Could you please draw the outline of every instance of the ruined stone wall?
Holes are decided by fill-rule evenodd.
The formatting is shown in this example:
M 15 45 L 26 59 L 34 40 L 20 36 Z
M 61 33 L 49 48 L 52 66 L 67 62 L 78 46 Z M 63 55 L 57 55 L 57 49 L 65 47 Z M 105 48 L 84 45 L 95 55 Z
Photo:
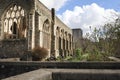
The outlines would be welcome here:
M 35 0 L 35 12 L 37 12 L 38 13 L 40 18 L 39 18 L 41 22 L 37 25 L 35 27 L 36 29 L 39 24 L 39 28 L 40 34 L 42 36 L 40 36 L 40 40 L 42 41 L 39 42 L 43 44 L 41 46 L 45 47 L 43 46 L 49 41 L 46 41 L 46 39 L 44 37 L 45 34 L 46 36 L 46 32 L 44 32 L 44 27 L 43 29 L 44 21 L 47 20 L 48 20 L 50 24 L 50 33 L 47 34 L 48 35 L 52 36 L 50 37 L 52 38 L 48 38 L 50 43 L 50 51 L 49 51 L 51 55 L 51 56 L 55 56 L 55 57 L 59 56 L 63 55 L 61 56 L 69 55 L 70 51 L 72 54 L 72 30 L 67 26 L 56 16 L 55 17 L 55 12 L 51 10 L 55 10 L 53 9 L 50 10 L 45 6 L 40 2 L 41 1 Z M 63 30 L 64 31 L 61 38 L 61 30 Z M 57 28 L 59 28 L 58 35 L 57 32 Z M 38 39 L 39 39 L 39 38 L 36 38 L 39 37 L 35 34 L 37 37 L 35 38 Z M 38 21 L 36 18 L 35 20 L 35 24 L 37 20 Z M 36 32 L 37 28 L 35 31 L 36 34 L 37 30 Z M 36 40 L 35 41 L 38 43 Z M 60 48 L 63 47 L 65 48 Z M 64 42 L 63 40 L 64 38 Z M 42 37 L 42 40 L 41 39 Z
M 37 11 L 41 16 L 43 20 L 41 21 L 44 21 L 47 17 L 50 21 L 51 19 L 51 10 L 50 10 L 38 0 L 35 0 L 35 11 Z
M 22 7 L 25 11 L 26 15 L 24 16 L 28 16 L 30 12 L 30 10 L 31 12 L 34 6 L 34 2 L 33 1 L 35 0 L 0 0 L 0 39 L 3 39 L 4 37 L 3 31 L 4 27 L 3 28 L 4 22 L 4 17 L 6 12 L 10 7 L 11 6 L 14 4 L 16 4 Z
M 35 23 L 34 21 L 35 24 L 33 33 L 35 33 L 33 37 L 34 38 L 33 42 L 35 43 L 34 46 L 35 44 L 34 48 L 37 44 L 37 46 L 43 47 L 47 49 L 49 53 L 49 58 L 51 54 L 51 40 L 54 40 L 52 39 L 51 38 L 51 29 L 52 31 L 51 26 L 51 19 L 52 15 L 51 14 L 51 10 L 50 10 L 45 6 L 38 0 L 35 0 L 35 9 L 34 7 L 35 15 Z
M 32 11 L 34 8 L 34 0 L 0 0 L 0 57 L 11 57 L 9 58 L 14 57 L 19 57 L 26 51 L 31 48 L 31 27 L 33 26 L 29 25 L 33 22 L 30 22 L 31 18 L 30 15 Z M 11 19 L 13 23 L 16 19 L 17 28 L 19 25 L 19 28 L 24 25 L 26 26 L 26 37 L 22 38 L 18 37 L 13 39 L 14 38 L 7 38 L 6 40 L 5 35 L 5 31 L 4 33 L 6 22 L 5 23 L 6 15 L 6 14 L 10 14 L 10 16 L 16 16 L 14 17 L 12 17 L 8 18 L 8 22 L 7 25 L 11 27 L 11 24 L 9 19 Z M 24 16 L 21 15 L 21 18 L 20 16 L 16 17 L 17 14 L 17 11 L 20 11 L 21 8 L 25 11 L 24 14 L 25 12 Z M 21 22 L 20 24 L 19 17 L 22 21 L 22 17 L 26 17 L 25 18 L 25 22 L 24 23 L 26 24 L 22 24 L 20 27 Z M 14 9 L 15 14 L 9 13 L 10 9 L 11 10 L 11 13 Z M 16 5 L 17 7 L 18 8 L 13 8 L 12 6 L 13 6 Z M 8 26 L 8 31 L 6 32 L 10 31 L 10 29 Z M 16 13 L 15 11 L 17 9 Z M 13 9 L 11 9 L 12 7 Z
M 55 26 L 59 26 L 60 28 L 65 30 L 67 32 L 71 34 L 72 34 L 72 31 L 70 27 L 69 27 L 65 24 L 57 17 L 56 18 L 55 24 L 56 22 Z
M 21 57 L 26 51 L 28 47 L 27 46 L 27 40 L 23 39 L 21 40 L 17 39 L 19 40 L 6 40 L 0 41 L 0 58 L 6 58 L 17 57 Z
M 63 23 L 62 22 L 58 17 L 54 18 L 56 19 L 55 24 L 55 30 L 54 30 L 56 34 L 55 33 L 56 39 L 55 37 L 56 41 L 56 45 L 55 48 L 56 46 L 56 51 L 57 55 L 65 57 L 65 56 L 72 55 L 73 54 L 72 41 L 73 43 L 72 39 L 73 35 L 72 37 L 72 31 L 68 26 Z M 58 31 L 58 35 L 57 33 Z
M 6 33 L 8 34 L 9 32 L 10 36 L 10 41 L 12 41 L 12 42 L 8 43 L 9 47 L 7 47 L 5 45 L 4 50 L 5 48 L 5 47 L 11 49 L 10 47 L 12 47 L 16 47 L 12 45 L 13 43 L 17 46 L 20 47 L 18 42 L 15 41 L 15 43 L 14 42 L 13 38 L 11 40 L 11 33 L 12 35 L 13 36 L 16 36 L 20 34 L 16 34 L 14 35 L 13 30 L 11 30 L 11 25 L 12 27 L 14 22 L 15 22 L 18 28 L 16 31 L 22 27 L 19 25 L 23 23 L 20 23 L 19 19 L 20 17 L 20 21 L 22 17 L 26 18 L 25 19 L 25 23 L 24 21 L 26 28 L 27 26 L 26 31 L 22 31 L 26 34 L 25 37 L 27 41 L 25 44 L 29 47 L 24 49 L 29 50 L 30 50 L 37 46 L 43 47 L 48 49 L 49 53 L 49 58 L 53 53 L 56 57 L 62 54 L 59 53 L 65 54 L 62 56 L 65 56 L 67 52 L 68 55 L 70 51 L 71 53 L 72 51 L 72 30 L 68 27 L 56 16 L 55 15 L 55 11 L 54 9 L 50 10 L 45 6 L 38 0 L 0 0 L 0 39 L 1 41 L 7 39 L 9 40 L 9 38 L 6 38 Z M 24 16 L 21 16 L 20 15 L 18 19 L 16 15 L 18 10 L 19 11 L 20 11 L 19 7 L 24 10 Z M 56 35 L 56 30 L 58 26 L 60 28 L 59 32 L 61 33 L 57 34 Z M 11 16 L 7 18 L 7 21 L 5 15 L 8 14 L 9 14 L 9 11 Z M 16 7 L 15 9 L 15 4 L 17 7 L 17 11 L 15 11 Z M 22 39 L 18 37 L 17 37 L 16 39 Z M 12 14 L 13 10 L 15 14 Z M 5 43 L 1 45 L 3 46 Z M 15 48 L 15 52 L 16 52 L 16 48 Z M 12 20 L 12 22 L 9 21 Z M 22 49 L 18 50 L 20 51 Z M 10 7 L 13 6 L 14 6 L 14 7 Z M 14 16 L 16 17 L 11 17 Z M 24 27 L 23 24 L 22 26 Z M 20 32 L 19 30 L 18 33 Z M 16 19 L 16 23 L 15 21 Z M 9 22 L 7 23 L 5 22 Z M 5 25 L 7 24 L 7 26 Z M 62 53 L 61 51 L 62 49 Z

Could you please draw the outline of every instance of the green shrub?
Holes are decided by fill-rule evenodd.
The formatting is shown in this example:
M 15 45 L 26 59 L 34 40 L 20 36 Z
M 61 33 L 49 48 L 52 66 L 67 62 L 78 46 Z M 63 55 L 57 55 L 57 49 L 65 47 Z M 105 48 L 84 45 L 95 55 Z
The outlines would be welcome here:
M 67 61 L 71 61 L 73 58 L 72 56 L 68 56 L 63 60 Z
M 87 53 L 89 54 L 87 60 L 88 61 L 104 61 L 104 58 L 101 52 L 96 50 L 96 51 L 93 52 L 95 53 Z
M 45 48 L 43 48 L 38 46 L 36 47 L 32 50 L 32 54 L 33 56 L 32 57 L 33 61 L 40 61 L 44 59 L 48 56 L 48 50 Z
M 78 48 L 77 50 L 76 48 L 76 56 L 75 54 L 76 58 L 81 59 L 82 51 L 82 50 Z

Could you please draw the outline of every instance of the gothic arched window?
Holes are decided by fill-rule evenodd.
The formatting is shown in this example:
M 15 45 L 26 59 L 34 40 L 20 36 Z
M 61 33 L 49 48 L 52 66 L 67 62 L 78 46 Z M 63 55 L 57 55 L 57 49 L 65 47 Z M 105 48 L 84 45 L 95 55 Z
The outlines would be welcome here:
M 5 39 L 9 39 L 18 38 L 25 37 L 26 33 L 25 34 L 26 26 L 25 11 L 22 7 L 15 4 L 13 4 L 6 12 L 4 15 L 4 37 Z
M 43 27 L 43 31 L 47 32 L 48 34 L 50 30 L 50 23 L 48 19 L 47 18 L 44 22 Z
M 47 18 L 44 22 L 43 27 L 43 47 L 49 49 L 50 47 L 50 23 L 48 19 Z

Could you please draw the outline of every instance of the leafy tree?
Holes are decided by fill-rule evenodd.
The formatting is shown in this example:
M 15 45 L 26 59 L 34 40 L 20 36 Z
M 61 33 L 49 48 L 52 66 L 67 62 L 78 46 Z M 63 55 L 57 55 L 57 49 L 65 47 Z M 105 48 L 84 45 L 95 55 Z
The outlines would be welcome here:
M 117 18 L 114 22 L 108 23 L 103 26 L 101 26 L 101 29 L 99 29 L 95 28 L 92 33 L 88 35 L 87 38 L 91 40 L 88 45 L 90 45 L 90 49 L 88 48 L 89 46 L 88 46 L 84 52 L 85 55 L 86 53 L 87 50 L 87 53 L 89 53 L 89 57 L 88 60 L 93 61 L 99 60 L 102 61 L 100 60 L 104 61 L 109 60 L 108 57 L 111 56 L 119 56 L 120 58 L 120 53 L 119 55 L 120 49 L 119 50 L 120 44 L 119 46 L 120 42 L 120 19 L 118 16 L 118 20 Z

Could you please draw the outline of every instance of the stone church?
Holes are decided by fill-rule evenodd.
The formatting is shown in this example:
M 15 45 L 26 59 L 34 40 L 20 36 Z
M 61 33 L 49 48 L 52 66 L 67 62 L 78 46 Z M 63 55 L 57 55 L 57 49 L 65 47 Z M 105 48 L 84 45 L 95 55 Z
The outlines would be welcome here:
M 34 47 L 38 46 L 46 48 L 49 52 L 49 57 L 54 57 L 72 55 L 73 50 L 72 45 L 73 41 L 72 36 L 72 30 L 62 22 L 60 21 L 58 17 L 55 16 L 55 11 L 53 7 L 50 11 L 46 6 L 45 6 L 38 0 L 0 0 L 0 58 L 5 57 L 18 57 L 25 53 L 27 51 L 31 51 Z

